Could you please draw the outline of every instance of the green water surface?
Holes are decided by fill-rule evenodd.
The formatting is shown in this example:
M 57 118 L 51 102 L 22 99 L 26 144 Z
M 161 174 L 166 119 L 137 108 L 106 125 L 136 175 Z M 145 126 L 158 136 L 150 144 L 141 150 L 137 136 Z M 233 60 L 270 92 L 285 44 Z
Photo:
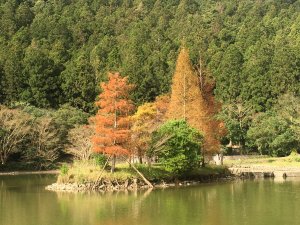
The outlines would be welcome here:
M 44 189 L 45 185 L 52 183 L 56 178 L 52 175 L 21 175 L 17 176 L 0 176 L 0 225 L 300 225 L 300 180 L 253 180 L 206 184 L 190 187 L 138 192 L 102 193 L 55 193 Z

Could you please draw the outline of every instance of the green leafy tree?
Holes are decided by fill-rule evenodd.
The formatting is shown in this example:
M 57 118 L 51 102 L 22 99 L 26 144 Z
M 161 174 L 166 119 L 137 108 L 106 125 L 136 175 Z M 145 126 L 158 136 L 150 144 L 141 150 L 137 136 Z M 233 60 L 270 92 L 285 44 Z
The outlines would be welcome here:
M 173 121 L 169 121 L 162 125 L 154 136 L 153 147 L 163 140 L 164 140 L 158 149 L 155 149 L 159 158 L 159 160 L 167 170 L 177 175 L 181 174 L 197 167 L 200 163 L 200 151 L 203 139 L 203 136 L 195 129 L 189 126 L 186 121 L 182 120 L 175 120 Z
M 299 142 L 295 133 L 289 125 L 288 121 L 279 116 L 274 113 L 268 112 L 270 113 L 264 113 L 258 116 L 254 121 L 247 134 L 248 140 L 248 145 L 257 147 L 259 153 L 263 154 L 267 154 L 273 156 L 286 156 L 290 154 L 293 149 L 297 149 L 299 146 Z

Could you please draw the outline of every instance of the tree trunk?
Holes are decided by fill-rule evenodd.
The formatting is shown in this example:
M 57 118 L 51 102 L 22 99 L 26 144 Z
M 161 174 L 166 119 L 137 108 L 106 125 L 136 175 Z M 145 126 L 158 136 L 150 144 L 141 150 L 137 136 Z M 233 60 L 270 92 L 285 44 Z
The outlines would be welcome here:
M 151 167 L 152 163 L 151 161 L 151 157 L 147 157 L 147 161 L 148 167 Z
M 114 173 L 115 169 L 116 161 L 116 155 L 113 155 L 112 160 L 111 173 Z
M 150 188 L 153 188 L 154 187 L 149 180 L 147 180 L 143 174 L 132 164 L 133 165 L 131 165 L 134 170 L 139 174 L 137 175 L 141 175 L 140 176 Z M 128 160 L 127 162 L 130 164 Z
M 205 166 L 205 157 L 203 152 L 202 154 L 201 163 L 201 167 L 204 168 Z
M 1 163 L 3 166 L 6 162 L 6 157 L 4 155 L 0 155 Z
M 142 164 L 143 164 L 143 161 L 142 156 L 139 156 L 139 163 Z

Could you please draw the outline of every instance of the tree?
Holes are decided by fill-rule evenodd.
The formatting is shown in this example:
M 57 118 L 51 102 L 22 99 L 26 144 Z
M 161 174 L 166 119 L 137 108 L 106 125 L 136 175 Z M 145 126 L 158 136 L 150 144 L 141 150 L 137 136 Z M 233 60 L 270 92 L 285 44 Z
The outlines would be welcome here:
M 299 151 L 300 147 L 300 131 L 299 127 L 300 123 L 300 98 L 295 96 L 291 93 L 287 93 L 278 97 L 277 104 L 272 108 L 273 109 L 263 113 L 259 113 L 254 119 L 247 133 L 247 144 L 248 146 L 258 150 L 262 154 L 266 154 L 274 156 L 285 156 L 290 154 L 294 150 Z
M 32 119 L 28 114 L 21 111 L 17 109 L 10 109 L 4 106 L 0 105 L 0 156 L 1 164 L 5 164 L 8 158 L 11 154 L 19 151 L 20 144 L 26 140 L 30 133 L 30 127 Z
M 69 131 L 68 138 L 69 144 L 67 147 L 66 152 L 72 155 L 77 159 L 82 160 L 89 160 L 93 152 L 91 138 L 94 134 L 94 130 L 91 126 L 87 125 L 79 125 L 81 126 L 77 126 Z
M 88 119 L 90 115 L 87 113 L 77 108 L 75 108 L 69 105 L 70 104 L 66 104 L 61 106 L 59 106 L 61 107 L 57 110 L 53 112 L 53 118 L 55 122 L 58 129 L 59 136 L 61 141 L 60 141 L 63 145 L 68 143 L 68 135 L 69 131 L 77 126 L 81 125 L 85 125 L 88 124 Z
M 248 143 L 249 147 L 256 147 L 261 154 L 267 154 L 273 156 L 286 156 L 290 154 L 292 150 L 296 150 L 300 147 L 300 143 L 298 138 L 294 131 L 289 125 L 288 121 L 272 112 L 265 112 L 267 113 L 262 113 L 257 116 L 254 120 L 252 124 L 247 133 Z
M 155 102 L 150 103 L 146 103 L 138 107 L 136 113 L 131 117 L 132 121 L 131 134 L 131 146 L 136 150 L 135 154 L 138 156 L 140 163 L 142 163 L 142 159 L 145 155 L 150 146 L 152 134 L 157 130 L 160 125 L 162 125 L 165 120 L 165 114 L 167 110 L 168 106 L 170 100 L 168 95 L 161 95 L 156 98 Z
M 202 150 L 207 153 L 219 152 L 220 146 L 219 138 L 220 134 L 219 130 L 221 129 L 220 122 L 213 118 L 219 107 L 215 102 L 212 94 L 213 84 L 207 80 L 202 79 L 203 85 L 200 85 L 200 80 L 196 73 L 193 69 L 190 62 L 188 50 L 186 48 L 182 48 L 179 54 L 177 61 L 175 73 L 172 82 L 172 93 L 169 108 L 166 115 L 168 119 L 183 119 L 187 121 L 189 125 L 204 133 L 204 141 Z
M 230 148 L 234 145 L 236 145 L 240 148 L 241 152 L 245 146 L 247 131 L 251 123 L 253 115 L 254 115 L 254 111 L 252 106 L 245 106 L 242 102 L 237 100 L 227 104 L 224 104 L 221 111 L 218 116 L 222 121 L 224 121 L 227 130 L 227 134 L 226 137 L 229 141 L 229 145 L 225 146 Z
M 218 68 L 214 74 L 216 78 L 216 93 L 222 101 L 224 103 L 230 103 L 236 100 L 240 93 L 243 85 L 241 82 L 242 78 L 241 70 L 243 63 L 243 56 L 238 49 L 234 45 L 230 45 L 226 50 L 220 63 L 218 66 Z
M 72 106 L 83 110 L 87 112 L 94 110 L 93 104 L 95 100 L 96 94 L 96 77 L 93 68 L 88 61 L 86 54 L 81 54 L 66 65 L 66 69 L 61 73 L 62 79 L 62 88 L 66 99 L 64 100 Z
M 129 115 L 133 109 L 133 105 L 129 99 L 129 93 L 133 87 L 132 85 L 128 84 L 127 77 L 122 78 L 119 73 L 109 73 L 108 77 L 109 79 L 107 83 L 102 82 L 101 85 L 102 92 L 99 96 L 99 100 L 95 104 L 100 108 L 95 116 L 92 120 L 95 126 L 95 135 L 92 140 L 93 142 L 93 147 L 95 152 L 101 152 L 108 155 L 112 156 L 112 166 L 111 171 L 114 172 L 116 160 L 116 155 L 128 155 L 129 151 L 123 145 L 129 140 L 130 130 L 130 119 Z
M 294 95 L 291 93 L 287 93 L 282 95 L 278 98 L 278 102 L 274 107 L 275 111 L 279 114 L 278 115 L 287 120 L 290 125 L 291 129 L 295 132 L 300 142 L 300 99 L 299 95 L 298 97 Z
M 24 151 L 24 156 L 27 161 L 36 165 L 40 169 L 45 169 L 50 168 L 59 156 L 59 149 L 61 148 L 59 136 L 58 131 L 55 126 L 53 119 L 49 117 L 41 117 L 37 118 L 33 125 L 31 132 L 30 145 L 26 151 Z
M 162 163 L 167 170 L 177 175 L 179 175 L 192 169 L 193 169 L 199 165 L 200 159 L 199 149 L 202 147 L 203 137 L 201 133 L 195 129 L 189 126 L 185 120 L 175 120 L 173 121 L 169 121 L 162 125 L 154 136 L 153 146 L 157 144 L 156 143 L 167 137 L 167 140 L 161 145 L 159 149 L 155 149 L 156 153 L 159 157 L 160 162 Z
M 54 108 L 57 107 L 60 101 L 60 93 L 61 93 L 59 73 L 60 74 L 59 69 L 52 59 L 51 60 L 46 53 L 41 50 L 41 46 L 38 46 L 39 43 L 33 42 L 31 46 L 27 48 L 24 59 L 25 69 L 24 67 L 24 72 L 28 78 L 27 84 L 29 88 L 28 93 L 22 97 L 23 99 L 32 104 L 36 106 L 45 108 L 50 107 Z
M 133 121 L 131 129 L 132 134 L 131 137 L 131 141 L 134 147 L 134 150 L 136 150 L 135 155 L 137 155 L 139 159 L 139 162 L 142 163 L 142 160 L 148 148 L 151 141 L 151 135 L 152 133 L 155 129 L 158 124 L 156 123 L 155 122 L 157 110 L 155 104 L 153 103 L 146 103 L 143 105 L 138 107 L 137 111 L 132 117 L 132 121 Z

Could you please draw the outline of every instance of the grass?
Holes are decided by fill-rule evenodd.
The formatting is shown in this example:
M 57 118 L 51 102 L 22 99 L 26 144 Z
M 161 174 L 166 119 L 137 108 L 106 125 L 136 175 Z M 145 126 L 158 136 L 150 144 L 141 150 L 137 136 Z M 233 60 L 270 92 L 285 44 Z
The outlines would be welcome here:
M 84 162 L 80 161 L 76 161 L 68 168 L 67 172 L 61 173 L 58 179 L 58 183 L 82 183 L 90 181 L 92 182 L 97 180 L 102 172 L 102 167 L 98 166 L 92 161 Z M 146 178 L 152 182 L 163 181 L 171 181 L 175 179 L 175 176 L 171 173 L 165 170 L 162 166 L 158 165 L 154 165 L 151 167 L 146 166 L 148 165 L 135 164 L 135 166 Z M 127 179 L 139 178 L 139 176 L 134 169 L 127 164 L 118 164 L 114 173 L 110 173 L 110 171 L 105 170 L 102 174 L 103 179 L 123 181 Z M 211 167 L 198 168 L 183 175 L 177 178 L 182 179 L 195 179 L 201 177 L 205 177 L 213 175 L 225 174 L 226 172 L 225 167 Z
M 228 166 L 244 166 L 249 165 L 266 166 L 274 166 L 278 167 L 282 166 L 289 167 L 287 166 L 294 167 L 300 167 L 300 155 L 298 154 L 291 154 L 290 156 L 284 157 L 276 157 L 252 158 L 248 158 L 236 160 L 224 160 L 224 164 Z

